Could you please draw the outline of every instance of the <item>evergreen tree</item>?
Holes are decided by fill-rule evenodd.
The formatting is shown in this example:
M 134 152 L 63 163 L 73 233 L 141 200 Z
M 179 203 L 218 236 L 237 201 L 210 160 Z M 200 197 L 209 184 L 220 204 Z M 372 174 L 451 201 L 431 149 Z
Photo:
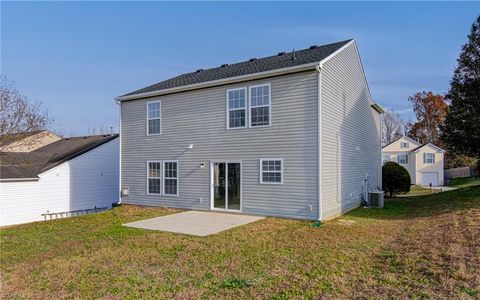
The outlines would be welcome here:
M 473 24 L 471 31 L 468 37 L 468 41 L 463 47 L 458 61 L 458 65 L 455 71 L 450 85 L 450 89 L 446 97 L 451 103 L 448 110 L 443 130 L 444 134 L 443 138 L 451 152 L 468 155 L 476 157 L 480 157 L 480 15 Z

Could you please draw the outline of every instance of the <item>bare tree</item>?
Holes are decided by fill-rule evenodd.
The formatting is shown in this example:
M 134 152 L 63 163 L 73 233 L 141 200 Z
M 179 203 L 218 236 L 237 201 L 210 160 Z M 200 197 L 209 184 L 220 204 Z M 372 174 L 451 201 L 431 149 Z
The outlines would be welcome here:
M 382 122 L 382 144 L 385 145 L 390 143 L 397 139 L 405 134 L 407 125 L 404 119 L 396 112 L 391 110 L 387 110 L 383 115 Z
M 106 126 L 92 127 L 88 126 L 87 130 L 87 134 L 90 135 L 99 135 L 112 134 L 116 133 L 114 131 L 114 127 L 112 126 Z
M 41 136 L 26 139 L 25 136 L 33 132 L 44 130 L 52 121 L 47 110 L 42 103 L 32 101 L 22 94 L 3 76 L 0 79 L 0 152 L 3 152 L 10 144 L 15 143 L 19 146 L 27 148 L 34 145 Z

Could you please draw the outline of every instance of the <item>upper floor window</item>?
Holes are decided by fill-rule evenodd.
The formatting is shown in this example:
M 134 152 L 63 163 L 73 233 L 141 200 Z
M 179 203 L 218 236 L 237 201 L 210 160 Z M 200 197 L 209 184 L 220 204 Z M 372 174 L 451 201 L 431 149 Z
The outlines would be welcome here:
M 161 103 L 160 101 L 157 101 L 153 102 L 148 102 L 147 105 L 147 135 L 157 135 L 161 134 Z
M 389 161 L 390 161 L 390 154 L 382 154 L 382 164 L 384 164 Z
M 267 184 L 265 183 L 272 184 L 283 184 L 283 159 L 260 159 L 260 183 Z
M 249 100 L 250 108 L 250 127 L 269 126 L 271 118 L 271 101 L 270 84 L 266 84 L 264 85 L 250 86 Z
M 401 142 L 400 147 L 403 148 L 409 148 L 409 143 L 407 142 Z
M 401 164 L 408 164 L 408 155 L 406 154 L 398 154 L 397 157 L 398 163 Z
M 147 162 L 147 194 L 160 194 L 161 192 L 161 187 L 160 189 L 161 181 L 161 162 L 159 161 L 151 161 Z
M 433 153 L 424 153 L 424 163 L 427 164 L 431 164 L 435 163 L 435 154 Z
M 246 88 L 241 88 L 237 89 L 227 90 L 227 103 L 228 107 L 227 112 L 227 128 L 246 128 Z

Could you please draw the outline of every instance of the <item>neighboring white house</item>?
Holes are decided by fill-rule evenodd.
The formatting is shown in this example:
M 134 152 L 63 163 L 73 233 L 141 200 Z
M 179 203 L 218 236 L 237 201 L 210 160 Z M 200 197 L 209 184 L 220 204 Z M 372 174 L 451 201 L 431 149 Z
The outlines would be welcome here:
M 0 152 L 0 226 L 10 225 L 45 220 L 44 214 L 55 213 L 61 213 L 98 208 L 110 207 L 119 200 L 119 140 L 118 135 L 104 135 L 98 136 L 64 138 L 30 152 Z
M 396 162 L 407 169 L 411 177 L 411 183 L 418 185 L 429 186 L 431 182 L 432 186 L 444 185 L 444 150 L 431 143 L 422 144 L 408 137 L 402 137 L 387 145 L 382 148 L 382 163 L 389 161 Z
M 122 195 L 122 203 L 155 206 L 164 206 L 198 210 L 224 211 L 249 214 L 316 220 L 330 219 L 358 206 L 368 198 L 368 192 L 381 188 L 381 164 L 380 119 L 382 110 L 371 97 L 355 40 L 341 42 L 289 52 L 280 52 L 274 55 L 231 64 L 221 64 L 217 67 L 180 75 L 116 98 L 120 106 L 121 118 L 121 189 L 129 192 Z

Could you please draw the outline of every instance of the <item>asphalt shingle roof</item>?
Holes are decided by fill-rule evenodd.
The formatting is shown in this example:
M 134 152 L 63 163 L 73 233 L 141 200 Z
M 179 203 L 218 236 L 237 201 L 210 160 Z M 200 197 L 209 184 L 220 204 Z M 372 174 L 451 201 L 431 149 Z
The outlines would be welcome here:
M 276 55 L 257 59 L 251 59 L 247 61 L 231 64 L 225 64 L 220 67 L 212 68 L 204 70 L 198 70 L 194 72 L 183 74 L 137 90 L 119 97 L 158 91 L 166 89 L 201 83 L 222 79 L 234 77 L 285 68 L 321 61 L 352 40 L 348 40 L 320 46 L 313 46 L 309 48 L 295 51 L 295 59 L 293 59 L 293 52 L 282 52 Z
M 39 174 L 96 148 L 118 137 L 118 133 L 114 135 L 105 135 L 64 138 L 62 139 L 30 152 L 0 152 L 0 179 L 10 179 L 37 178 Z

